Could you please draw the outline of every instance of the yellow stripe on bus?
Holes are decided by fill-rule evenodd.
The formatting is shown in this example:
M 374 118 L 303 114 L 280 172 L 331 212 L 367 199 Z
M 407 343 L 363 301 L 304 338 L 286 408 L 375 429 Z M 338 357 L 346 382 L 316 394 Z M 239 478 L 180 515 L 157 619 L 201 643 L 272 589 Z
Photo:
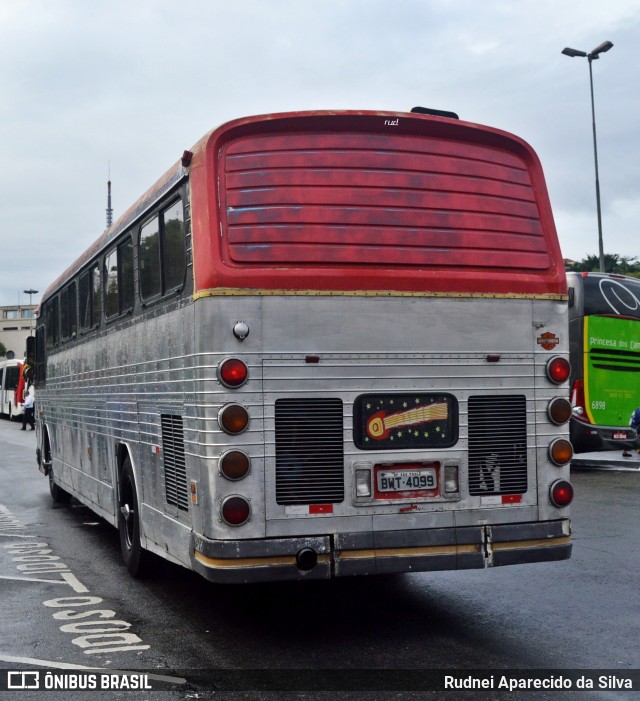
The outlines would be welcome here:
M 398 548 L 368 549 L 364 550 L 342 551 L 338 552 L 337 556 L 339 560 L 380 558 L 416 556 L 455 555 L 466 553 L 477 553 L 480 549 L 480 544 L 474 545 L 434 546 L 425 546 Z
M 589 317 L 585 315 L 584 320 L 582 353 L 583 351 L 583 382 L 584 406 L 588 419 L 593 426 L 597 423 L 592 415 L 590 407 L 591 404 L 589 396 L 589 349 L 590 347 L 588 342 L 589 338 L 588 328 L 589 322 Z
M 278 566 L 296 566 L 296 556 L 276 556 L 264 557 L 242 558 L 212 558 L 207 556 L 196 550 L 194 554 L 195 559 L 207 567 L 218 569 L 263 567 Z M 329 563 L 329 555 L 325 554 L 319 554 L 317 558 L 318 563 Z
M 516 550 L 537 548 L 546 547 L 553 547 L 571 544 L 571 537 L 567 536 L 557 538 L 507 542 L 495 543 L 491 544 L 492 550 L 496 551 L 505 550 Z
M 300 290 L 284 289 L 240 288 L 229 288 L 225 287 L 202 290 L 194 294 L 194 300 L 210 297 L 225 296 L 332 296 L 345 297 L 349 296 L 362 297 L 431 297 L 456 298 L 516 299 L 558 301 L 568 301 L 568 296 L 560 294 L 544 293 L 538 294 L 504 293 L 442 292 L 384 290 L 322 290 L 304 289 Z

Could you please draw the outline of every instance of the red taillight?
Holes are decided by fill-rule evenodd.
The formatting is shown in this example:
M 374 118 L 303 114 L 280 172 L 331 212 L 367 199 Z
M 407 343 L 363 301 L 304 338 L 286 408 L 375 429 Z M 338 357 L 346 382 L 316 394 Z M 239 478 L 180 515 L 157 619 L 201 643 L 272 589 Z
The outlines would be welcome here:
M 550 359 L 547 364 L 546 369 L 547 378 L 552 382 L 556 384 L 561 384 L 569 378 L 570 372 L 570 366 L 569 361 L 564 358 L 556 356 Z
M 550 486 L 550 500 L 553 505 L 559 508 L 566 507 L 572 502 L 574 493 L 572 485 L 567 480 L 557 480 Z
M 224 360 L 218 368 L 218 378 L 227 388 L 237 388 L 246 382 L 248 375 L 248 369 L 244 362 L 235 358 Z
M 250 504 L 246 499 L 240 496 L 234 495 L 225 498 L 221 505 L 221 517 L 228 525 L 235 526 L 240 526 L 247 522 L 251 513 Z

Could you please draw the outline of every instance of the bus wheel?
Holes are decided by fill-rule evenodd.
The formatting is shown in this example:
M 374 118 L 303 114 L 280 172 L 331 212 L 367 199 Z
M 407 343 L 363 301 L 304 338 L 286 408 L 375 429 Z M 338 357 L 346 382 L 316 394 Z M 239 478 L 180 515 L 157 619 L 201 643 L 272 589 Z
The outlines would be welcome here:
M 49 488 L 52 499 L 55 503 L 67 503 L 71 500 L 71 495 L 55 483 L 53 479 L 53 469 L 50 465 L 48 471 Z
M 143 577 L 149 573 L 149 564 L 150 554 L 142 548 L 140 538 L 140 517 L 139 519 L 137 493 L 133 471 L 130 459 L 127 457 L 124 462 L 120 476 L 119 491 L 118 527 L 120 538 L 122 556 L 129 573 L 135 577 Z

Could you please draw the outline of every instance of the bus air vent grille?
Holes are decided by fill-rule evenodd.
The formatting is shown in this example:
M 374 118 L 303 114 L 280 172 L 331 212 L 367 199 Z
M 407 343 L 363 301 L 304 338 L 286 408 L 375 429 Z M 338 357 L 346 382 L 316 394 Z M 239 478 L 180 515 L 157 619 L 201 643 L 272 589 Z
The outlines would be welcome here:
M 276 500 L 278 504 L 307 504 L 338 503 L 344 501 L 343 409 L 342 400 L 325 398 L 321 399 L 280 399 L 275 402 L 276 454 Z
M 162 414 L 161 418 L 162 446 L 164 461 L 165 489 L 167 503 L 176 507 L 181 510 L 188 511 L 189 500 L 186 473 L 183 421 L 181 416 Z
M 471 495 L 508 494 L 521 494 L 527 491 L 527 442 L 526 397 L 518 395 L 512 396 L 469 396 L 468 407 L 468 437 L 469 459 L 468 471 L 469 491 Z
M 605 349 L 601 348 L 591 348 L 589 351 L 589 360 L 592 368 L 604 370 L 624 372 L 640 372 L 640 352 L 624 351 L 609 348 Z

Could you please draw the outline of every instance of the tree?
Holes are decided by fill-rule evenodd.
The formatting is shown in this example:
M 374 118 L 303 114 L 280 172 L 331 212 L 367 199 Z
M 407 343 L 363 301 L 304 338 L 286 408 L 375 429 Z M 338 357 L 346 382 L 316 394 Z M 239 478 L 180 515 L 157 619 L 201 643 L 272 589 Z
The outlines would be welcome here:
M 0 357 L 2 357 L 6 356 L 6 348 L 3 343 L 0 342 Z
M 609 273 L 620 274 L 637 277 L 640 277 L 640 263 L 637 257 L 622 256 L 618 254 L 604 254 L 605 272 Z M 566 267 L 567 271 L 580 272 L 599 272 L 599 256 L 595 255 L 587 255 L 582 260 L 574 262 L 567 262 Z

